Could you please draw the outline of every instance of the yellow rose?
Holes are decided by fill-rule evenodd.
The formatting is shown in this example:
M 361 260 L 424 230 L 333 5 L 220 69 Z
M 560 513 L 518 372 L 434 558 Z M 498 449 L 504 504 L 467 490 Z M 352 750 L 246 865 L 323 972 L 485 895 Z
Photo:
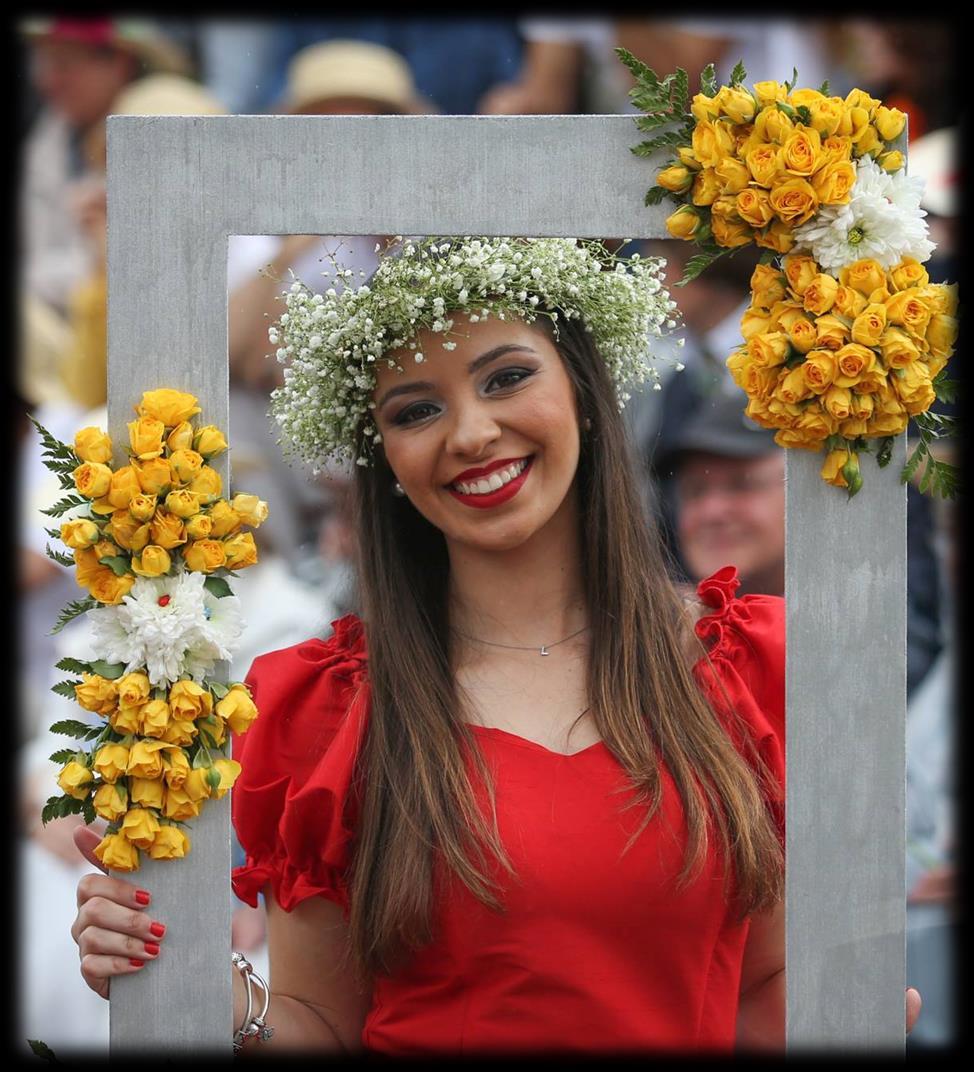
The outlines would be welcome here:
M 151 694 L 151 684 L 147 675 L 139 670 L 125 675 L 118 680 L 117 687 L 119 703 L 125 706 L 136 706 L 147 702 Z
M 166 427 L 173 428 L 201 411 L 196 398 L 190 394 L 166 388 L 145 392 L 136 412 L 141 416 L 154 418 L 161 421 Z
M 853 320 L 864 311 L 867 305 L 867 297 L 852 287 L 840 284 L 837 289 L 833 306 L 833 311 L 839 315 Z
M 837 374 L 833 382 L 836 386 L 845 387 L 855 386 L 875 366 L 876 354 L 872 349 L 856 343 L 848 343 L 836 352 Z
M 776 219 L 766 228 L 754 236 L 756 244 L 780 254 L 788 253 L 794 247 L 795 241 L 789 225 Z
M 106 494 L 111 484 L 112 472 L 108 466 L 101 463 L 86 462 L 74 469 L 72 474 L 77 491 L 86 498 L 93 499 L 100 498 Z
M 211 792 L 207 777 L 207 771 L 203 768 L 196 768 L 190 770 L 181 789 L 188 799 L 195 802 L 203 801 L 209 797 Z
M 171 787 L 166 790 L 162 814 L 169 818 L 182 821 L 188 820 L 198 816 L 201 808 L 202 800 L 191 800 L 184 786 L 179 788 Z
M 817 439 L 822 440 L 836 432 L 836 420 L 819 404 L 807 406 L 800 411 L 794 424 L 796 430 L 803 433 L 810 439 Z
M 787 257 L 784 261 L 782 266 L 789 288 L 796 297 L 802 297 L 806 289 L 819 274 L 819 268 L 817 262 L 811 257 L 805 254 L 797 254 Z
M 157 504 L 157 497 L 153 495 L 140 494 L 133 497 L 128 505 L 129 512 L 136 521 L 143 522 L 147 522 L 151 520 L 154 515 Z
M 187 421 L 182 421 L 173 428 L 166 440 L 167 449 L 171 452 L 182 450 L 191 449 L 193 445 L 194 431 L 191 424 Z
M 735 194 L 746 188 L 751 178 L 749 170 L 743 162 L 733 157 L 726 157 L 714 170 L 715 174 L 721 185 L 721 192 L 725 194 Z
M 902 414 L 898 416 L 890 413 L 879 413 L 867 422 L 867 434 L 871 436 L 896 436 L 905 431 L 909 422 L 909 414 L 904 410 Z
M 747 367 L 751 366 L 753 363 L 745 348 L 739 347 L 731 352 L 731 354 L 725 359 L 725 364 L 735 382 L 739 386 L 743 386 L 743 378 L 746 372 Z
M 812 128 L 801 127 L 794 131 L 782 145 L 781 154 L 781 165 L 788 174 L 804 178 L 812 175 L 821 163 L 821 138 L 818 132 Z
M 94 794 L 92 801 L 96 814 L 112 823 L 117 822 L 126 812 L 128 805 L 128 794 L 125 786 L 119 783 L 106 783 L 99 787 Z
M 86 427 L 77 433 L 74 440 L 74 452 L 83 462 L 96 463 L 106 463 L 111 461 L 113 450 L 111 440 L 107 434 L 97 427 Z
M 778 380 L 779 367 L 765 368 L 760 367 L 750 362 L 746 368 L 743 381 L 740 385 L 745 390 L 749 397 L 764 400 L 771 399 Z
M 851 392 L 850 408 L 851 416 L 857 419 L 866 420 L 872 416 L 874 409 L 874 402 L 875 394 L 862 394 L 855 392 Z
M 169 723 L 161 739 L 166 744 L 174 746 L 189 746 L 198 734 L 195 722 L 187 719 L 171 718 Z
M 136 472 L 132 466 L 124 466 L 113 474 L 107 494 L 108 501 L 114 509 L 128 508 L 133 499 L 143 493 Z
M 837 135 L 849 138 L 852 143 L 856 144 L 870 125 L 870 118 L 869 113 L 865 108 L 857 107 L 848 107 L 844 113 L 837 130 Z
M 204 465 L 198 474 L 190 483 L 188 489 L 199 497 L 201 503 L 209 504 L 219 499 L 222 491 L 222 481 L 216 470 Z
M 142 707 L 140 721 L 140 732 L 144 737 L 161 738 L 164 734 L 170 719 L 170 706 L 163 700 L 155 699 L 148 702 Z
M 913 288 L 926 287 L 929 283 L 929 276 L 927 270 L 914 258 L 906 256 L 893 268 L 887 273 L 888 289 L 893 293 Z
M 853 322 L 851 330 L 852 341 L 866 346 L 877 347 L 886 328 L 887 312 L 885 305 L 877 304 L 869 304 Z
M 737 195 L 736 208 L 742 219 L 752 227 L 757 228 L 762 228 L 769 224 L 774 217 L 774 213 L 770 201 L 770 196 L 766 190 L 749 186 Z
M 158 780 L 162 776 L 163 770 L 162 758 L 159 750 L 165 747 L 164 742 L 157 740 L 140 740 L 135 742 L 130 750 L 126 771 L 129 775 L 139 778 Z
M 843 421 L 850 417 L 851 411 L 852 391 L 846 388 L 833 385 L 823 393 L 821 403 L 829 413 L 839 421 Z
M 772 330 L 772 323 L 769 316 L 768 310 L 756 308 L 752 306 L 743 313 L 740 325 L 742 337 L 746 341 L 755 335 L 765 333 Z
M 104 781 L 112 783 L 127 772 L 130 755 L 130 751 L 126 746 L 119 743 L 106 743 L 101 746 L 94 755 L 92 767 Z
M 890 142 L 898 138 L 905 128 L 907 116 L 904 112 L 894 108 L 890 108 L 880 105 L 875 110 L 872 120 L 881 138 L 886 142 Z
M 694 129 L 691 141 L 693 151 L 696 157 L 704 167 L 716 167 L 722 159 L 733 152 L 734 144 L 733 138 L 725 123 L 704 121 L 697 123 Z
M 112 540 L 106 539 L 101 539 L 92 548 L 99 563 L 106 557 L 116 557 L 119 553 L 119 548 Z
M 214 761 L 213 765 L 220 775 L 220 782 L 218 787 L 212 790 L 212 795 L 215 799 L 219 799 L 226 795 L 227 791 L 232 788 L 241 771 L 241 767 L 239 763 L 231 759 L 225 758 L 219 758 Z
M 234 571 L 254 565 L 258 560 L 257 548 L 252 533 L 248 532 L 235 535 L 226 539 L 223 543 L 225 558 L 225 564 L 227 568 Z
M 930 371 L 922 361 L 915 361 L 902 368 L 895 369 L 891 377 L 892 386 L 896 395 L 902 403 L 908 414 L 912 416 L 927 410 L 935 399 L 935 392 L 931 382 Z
M 811 435 L 805 431 L 788 427 L 782 427 L 775 433 L 774 441 L 778 446 L 791 449 L 799 448 L 809 450 L 816 450 L 820 449 L 822 441 L 821 437 Z
M 162 780 L 158 778 L 152 779 L 137 777 L 128 778 L 130 798 L 132 803 L 161 810 L 164 800 L 164 785 Z
M 707 167 L 696 173 L 692 181 L 691 198 L 694 205 L 701 206 L 710 206 L 722 192 L 722 186 L 717 176 L 714 168 Z
M 836 375 L 837 367 L 833 351 L 826 349 L 813 349 L 808 352 L 805 359 L 800 368 L 810 391 L 816 394 L 822 394 L 832 383 Z
M 73 556 L 76 566 L 75 580 L 79 587 L 86 588 L 101 567 L 96 554 L 93 548 L 75 550 Z
M 754 94 L 760 106 L 764 108 L 779 100 L 784 101 L 787 95 L 787 90 L 784 85 L 775 81 L 764 80 L 753 84 Z
M 836 97 L 828 98 L 823 97 L 808 104 L 811 121 L 811 126 L 822 138 L 834 135 L 841 124 L 845 111 L 845 105 L 841 98 Z
M 770 203 L 775 212 L 783 222 L 796 226 L 808 221 L 818 209 L 818 199 L 814 189 L 805 179 L 796 178 L 778 184 L 771 190 Z
M 879 154 L 876 158 L 877 162 L 883 169 L 889 173 L 894 173 L 899 171 L 905 166 L 906 160 L 904 155 L 900 150 L 895 150 Z
M 719 106 L 715 97 L 710 97 L 703 93 L 698 93 L 692 98 L 691 105 L 691 113 L 698 122 L 709 122 L 715 119 L 719 116 Z
M 178 827 L 174 825 L 161 825 L 154 841 L 149 850 L 149 856 L 154 859 L 179 859 L 184 857 L 190 852 L 191 842 L 187 835 Z
M 211 519 L 207 514 L 199 513 L 187 519 L 185 523 L 185 532 L 188 539 L 193 540 L 202 539 L 211 536 L 213 524 Z
M 135 575 L 128 573 L 118 576 L 109 567 L 102 567 L 95 571 L 88 588 L 90 595 L 99 602 L 108 605 L 117 605 L 121 603 L 125 595 L 130 591 L 135 580 Z
M 254 528 L 259 527 L 269 516 L 268 504 L 255 495 L 244 493 L 238 493 L 233 498 L 230 505 L 239 516 L 243 523 Z
M 224 545 L 220 541 L 212 539 L 203 539 L 190 542 L 183 553 L 183 559 L 188 570 L 196 572 L 209 573 L 226 565 L 226 553 Z
M 917 287 L 917 298 L 929 307 L 932 314 L 945 314 L 953 317 L 957 316 L 957 284 L 933 284 Z
M 812 394 L 806 383 L 800 365 L 790 369 L 782 368 L 779 373 L 779 378 L 774 393 L 775 397 L 788 404 L 794 404 L 808 397 Z
M 782 169 L 780 163 L 780 152 L 779 147 L 773 144 L 759 145 L 747 152 L 745 161 L 753 179 L 760 186 L 768 188 L 773 186 Z
M 140 524 L 138 520 L 132 516 L 129 510 L 123 508 L 112 512 L 109 528 L 112 537 L 123 549 L 138 553 L 148 544 L 150 536 L 150 526 L 146 524 Z
M 787 329 L 789 339 L 792 345 L 799 353 L 806 354 L 817 345 L 817 330 L 814 323 L 805 317 L 798 316 L 793 320 Z
M 180 719 L 196 720 L 208 716 L 212 711 L 212 696 L 208 690 L 203 688 L 193 681 L 186 679 L 177 681 L 170 687 L 168 697 L 173 716 Z
M 847 204 L 851 197 L 851 191 L 855 184 L 857 175 L 855 167 L 848 161 L 841 160 L 825 163 L 811 178 L 812 185 L 821 205 Z
M 858 153 L 862 156 L 867 154 L 877 157 L 883 148 L 883 142 L 875 128 L 872 124 L 868 124 L 854 139 Z
M 97 526 L 91 521 L 87 519 L 76 519 L 61 523 L 60 538 L 69 548 L 76 550 L 88 548 L 97 543 L 100 537 L 100 532 Z
M 714 214 L 711 220 L 711 228 L 714 240 L 719 245 L 726 248 L 734 248 L 750 244 L 753 240 L 753 232 L 747 223 L 730 219 Z
M 179 787 L 183 785 L 191 769 L 188 758 L 181 747 L 169 747 L 164 753 L 164 773 L 163 778 L 166 785 Z
M 838 433 L 848 439 L 854 439 L 858 437 L 866 435 L 868 431 L 868 422 L 864 419 L 850 415 L 848 418 L 839 422 Z
M 780 268 L 776 268 L 769 265 L 760 264 L 755 267 L 750 280 L 750 287 L 753 305 L 762 309 L 770 309 L 776 302 L 785 298 L 786 294 L 786 280 Z
M 813 105 L 827 99 L 824 94 L 817 90 L 806 87 L 792 90 L 786 99 L 789 104 L 794 108 L 805 107 L 810 109 Z
M 125 872 L 135 871 L 139 868 L 138 849 L 121 834 L 107 834 L 94 849 L 94 853 L 103 866 L 107 869 Z
M 119 734 L 135 734 L 139 732 L 140 718 L 140 706 L 120 706 L 118 710 L 109 715 L 109 723 Z
M 213 714 L 199 721 L 198 725 L 201 732 L 205 731 L 216 746 L 221 746 L 226 738 L 226 724 L 219 716 Z
M 174 515 L 159 509 L 149 527 L 152 543 L 168 551 L 187 542 L 183 520 Z
M 154 544 L 150 544 L 145 547 L 140 555 L 134 555 L 131 561 L 131 565 L 133 572 L 140 576 L 151 577 L 158 577 L 168 573 L 171 566 L 171 559 L 169 553 L 163 548 Z
M 775 107 L 762 110 L 756 118 L 754 125 L 754 142 L 752 148 L 757 146 L 764 142 L 772 143 L 776 146 L 780 146 L 791 137 L 795 130 L 794 122 L 784 113 Z
M 656 184 L 671 192 L 678 193 L 683 193 L 688 190 L 693 179 L 693 172 L 683 164 L 674 164 L 659 171 L 656 177 Z
M 692 171 L 699 170 L 702 165 L 698 159 L 690 146 L 682 146 L 677 148 L 676 154 L 681 164 L 682 164 Z
M 171 470 L 176 480 L 184 484 L 190 483 L 198 474 L 204 463 L 202 455 L 191 449 L 184 449 L 173 452 L 168 459 Z
M 806 286 L 802 296 L 804 309 L 816 316 L 822 316 L 826 314 L 832 309 L 838 284 L 833 276 L 823 273 L 818 273 Z
M 868 296 L 877 288 L 885 286 L 886 278 L 883 268 L 874 259 L 861 259 L 852 264 L 840 269 L 840 284 L 853 288 L 863 294 Z
M 824 168 L 836 163 L 843 162 L 850 163 L 852 154 L 852 138 L 834 135 L 824 139 L 822 143 L 822 161 L 819 169 Z
M 215 538 L 220 538 L 238 531 L 243 521 L 239 513 L 228 503 L 224 500 L 219 500 L 209 509 L 208 514 L 211 524 L 211 535 Z
M 837 449 L 829 452 L 820 471 L 821 478 L 831 485 L 839 487 L 848 487 L 843 471 L 850 459 L 850 452 L 846 449 Z
M 134 845 L 145 850 L 150 848 L 160 827 L 159 821 L 153 813 L 145 808 L 137 807 L 129 809 L 122 822 L 121 833 Z
M 141 460 L 146 460 L 160 456 L 163 452 L 163 440 L 165 433 L 165 427 L 161 421 L 151 417 L 142 417 L 128 424 L 131 453 Z
M 200 508 L 199 496 L 195 493 L 186 489 L 172 491 L 166 496 L 165 507 L 169 512 L 182 519 L 186 519 L 198 513 Z
M 946 361 L 953 353 L 958 333 L 958 323 L 957 318 L 939 313 L 930 318 L 925 338 L 932 358 Z
M 891 296 L 885 303 L 889 324 L 905 327 L 908 332 L 918 337 L 924 337 L 932 314 L 932 309 L 919 298 L 917 288 L 908 288 Z
M 702 220 L 696 210 L 688 206 L 682 206 L 666 219 L 665 224 L 668 233 L 674 237 L 683 240 L 691 240 L 700 228 Z
M 166 493 L 173 482 L 173 476 L 168 459 L 161 457 L 133 464 L 141 490 L 144 494 L 153 495 L 161 495 Z
M 720 218 L 729 222 L 735 222 L 740 221 L 740 216 L 737 210 L 737 198 L 733 195 L 722 195 L 715 200 L 711 208 L 711 225 L 714 218 Z
M 770 400 L 755 395 L 750 396 L 745 411 L 745 416 L 766 428 L 775 428 L 787 423 L 787 419 L 771 413 L 768 407 Z
M 857 88 L 850 90 L 845 99 L 846 105 L 851 108 L 856 107 L 864 109 L 870 117 L 881 104 L 880 100 L 873 98 L 866 92 Z
M 222 433 L 216 426 L 210 425 L 201 428 L 197 431 L 194 440 L 193 449 L 203 456 L 207 460 L 227 449 L 227 443 Z
M 75 696 L 77 701 L 84 709 L 103 715 L 107 715 L 114 711 L 118 701 L 118 690 L 116 682 L 96 674 L 82 673 L 83 683 L 75 686 Z
M 57 779 L 58 784 L 64 793 L 76 799 L 83 800 L 89 796 L 92 786 L 93 776 L 90 770 L 79 762 L 72 760 L 63 767 Z
M 746 89 L 724 85 L 719 90 L 714 100 L 719 107 L 720 113 L 729 118 L 736 124 L 746 124 L 751 122 L 755 115 L 757 108 L 756 100 Z
M 243 684 L 236 684 L 230 690 L 215 706 L 216 713 L 225 720 L 231 731 L 236 734 L 244 734 L 258 714 L 256 706 L 253 702 L 250 692 Z
M 747 341 L 747 352 L 756 365 L 765 368 L 775 367 L 783 364 L 789 355 L 791 349 L 789 340 L 787 335 L 781 332 L 772 332 L 754 336 Z

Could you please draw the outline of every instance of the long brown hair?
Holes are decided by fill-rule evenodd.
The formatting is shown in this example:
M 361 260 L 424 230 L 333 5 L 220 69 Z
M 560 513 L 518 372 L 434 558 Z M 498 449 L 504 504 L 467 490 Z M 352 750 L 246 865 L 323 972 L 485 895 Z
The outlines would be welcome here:
M 691 630 L 681 595 L 669 576 L 662 544 L 641 505 L 628 438 L 605 364 L 581 323 L 561 320 L 556 334 L 543 316 L 536 323 L 552 337 L 574 386 L 580 419 L 590 418 L 593 430 L 583 436 L 576 480 L 585 529 L 583 570 L 591 633 L 588 690 L 593 717 L 604 742 L 628 774 L 646 814 L 629 848 L 661 805 L 660 760 L 665 763 L 679 791 L 689 836 L 679 883 L 688 884 L 703 865 L 714 831 L 726 862 L 725 889 L 743 915 L 772 905 L 781 895 L 784 856 L 765 798 L 775 790 L 754 749 L 743 759 L 703 694 L 691 670 L 692 659 L 707 656 Z M 469 752 L 492 802 L 492 786 L 473 734 L 465 722 L 450 665 L 448 599 L 449 562 L 444 537 L 407 500 L 391 494 L 394 477 L 380 452 L 373 467 L 358 467 L 357 492 L 361 595 L 369 650 L 370 718 L 356 773 L 360 807 L 349 884 L 352 957 L 364 973 L 393 970 L 405 955 L 432 940 L 433 866 L 437 855 L 481 901 L 501 911 L 504 907 L 489 876 L 491 860 L 513 873 L 493 820 L 477 805 L 463 757 Z

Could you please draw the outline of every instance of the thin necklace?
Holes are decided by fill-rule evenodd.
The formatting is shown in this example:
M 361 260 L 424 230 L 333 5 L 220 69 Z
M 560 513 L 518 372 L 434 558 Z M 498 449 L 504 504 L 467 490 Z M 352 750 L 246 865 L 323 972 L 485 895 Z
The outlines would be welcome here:
M 549 653 L 549 649 L 564 643 L 590 628 L 585 626 L 569 636 L 551 644 L 542 645 L 540 649 L 536 646 L 517 646 L 497 643 L 471 637 L 454 628 L 453 632 L 465 639 L 478 643 L 512 650 L 533 651 L 539 651 L 540 656 L 547 656 Z

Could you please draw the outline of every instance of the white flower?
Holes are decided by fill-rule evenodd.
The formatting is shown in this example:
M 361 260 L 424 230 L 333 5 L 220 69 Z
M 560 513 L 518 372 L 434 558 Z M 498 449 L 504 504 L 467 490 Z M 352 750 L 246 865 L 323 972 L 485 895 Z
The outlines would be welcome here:
M 935 247 L 928 237 L 928 229 L 923 217 L 927 214 L 918 206 L 923 189 L 923 179 L 910 179 L 903 172 L 891 176 L 868 156 L 858 162 L 857 177 L 849 204 L 823 207 L 813 219 L 795 230 L 796 250 L 807 249 L 822 268 L 837 278 L 842 268 L 861 259 L 875 259 L 885 270 L 894 267 L 907 255 L 922 263 L 928 259 Z
M 170 577 L 138 578 L 120 605 L 102 607 L 90 613 L 92 648 L 97 658 L 110 662 L 125 662 L 127 673 L 144 667 L 152 684 L 164 686 L 187 675 L 200 682 L 220 659 L 230 659 L 244 628 L 237 598 L 231 595 L 218 600 L 204 588 L 205 575 L 193 572 L 185 572 Z

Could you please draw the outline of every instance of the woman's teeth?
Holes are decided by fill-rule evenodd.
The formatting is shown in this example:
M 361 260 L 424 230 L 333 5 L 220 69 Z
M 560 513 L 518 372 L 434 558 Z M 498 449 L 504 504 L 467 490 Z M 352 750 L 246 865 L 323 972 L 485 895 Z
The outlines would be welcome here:
M 520 475 L 526 466 L 529 459 L 526 458 L 512 464 L 505 469 L 496 471 L 489 476 L 470 483 L 456 482 L 451 486 L 461 494 L 470 495 L 481 495 L 490 493 L 499 489 Z

